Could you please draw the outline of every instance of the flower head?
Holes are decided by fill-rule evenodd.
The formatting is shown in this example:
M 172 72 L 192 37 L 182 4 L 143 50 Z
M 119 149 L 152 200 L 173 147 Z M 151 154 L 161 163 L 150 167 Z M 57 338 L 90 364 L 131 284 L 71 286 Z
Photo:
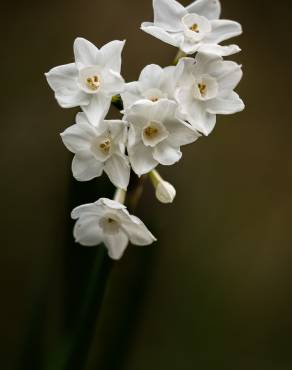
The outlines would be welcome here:
M 197 0 L 185 8 L 181 4 L 174 0 L 153 0 L 154 16 L 154 22 L 144 22 L 141 26 L 142 30 L 163 41 L 169 44 L 179 48 L 187 54 L 192 54 L 198 51 L 214 53 L 215 55 L 225 56 L 233 54 L 240 50 L 236 45 L 224 46 L 217 45 L 223 41 L 239 35 L 242 31 L 239 23 L 227 20 L 219 20 L 221 9 L 219 0 Z
M 171 165 L 179 161 L 182 155 L 179 147 L 193 142 L 199 138 L 200 134 L 192 127 L 176 117 L 177 103 L 166 99 L 162 99 L 155 102 L 147 100 L 142 100 L 134 104 L 127 110 L 124 118 L 129 124 L 129 129 L 127 149 L 131 165 L 133 169 L 138 176 L 147 173 L 155 168 L 159 163 L 165 165 Z
M 195 59 L 191 58 L 182 58 L 179 63 L 185 67 L 180 82 L 180 86 L 176 92 L 176 98 L 179 105 L 180 112 L 188 122 L 189 122 L 199 131 L 208 136 L 216 124 L 216 114 L 232 114 L 240 111 L 244 109 L 244 103 L 233 90 L 238 84 L 242 76 L 242 71 L 241 66 L 234 62 L 230 61 L 225 61 L 219 56 L 202 53 L 198 53 Z
M 139 81 L 128 83 L 125 87 L 125 91 L 121 95 L 124 104 L 124 108 L 128 108 L 134 103 L 142 99 L 146 99 L 155 102 L 161 99 L 169 99 L 174 100 L 174 93 L 178 82 L 183 70 L 182 65 L 170 66 L 163 68 L 155 64 L 151 64 L 146 66 L 142 71 L 138 80 Z
M 104 118 L 109 109 L 112 96 L 122 92 L 124 88 L 124 81 L 120 74 L 121 66 L 121 54 L 125 41 L 112 41 L 99 49 L 88 41 L 82 38 L 77 38 L 74 43 L 74 47 L 75 63 L 68 64 L 53 68 L 46 74 L 47 80 L 50 86 L 55 92 L 55 96 L 58 102 L 63 108 L 67 108 L 79 106 L 84 110 L 93 121 L 98 121 Z
M 76 241 L 82 245 L 87 246 L 93 246 L 104 243 L 107 248 L 110 257 L 117 260 L 121 258 L 130 240 L 132 244 L 141 246 L 150 244 L 156 240 L 155 238 L 140 219 L 135 216 L 129 214 L 125 206 L 118 202 L 104 198 L 100 198 L 97 202 L 80 206 L 74 209 L 71 215 L 73 219 L 77 220 L 74 229 L 74 236 Z
M 125 147 L 127 131 L 127 125 L 124 121 L 116 120 L 101 120 L 96 127 L 92 125 L 84 113 L 78 113 L 76 119 L 76 123 L 64 131 L 61 135 L 63 142 L 68 149 L 75 154 L 72 164 L 72 169 L 74 177 L 80 181 L 87 181 L 100 176 L 104 170 L 112 182 L 115 186 L 124 189 L 128 186 L 130 174 L 130 167 L 128 159 L 125 154 Z

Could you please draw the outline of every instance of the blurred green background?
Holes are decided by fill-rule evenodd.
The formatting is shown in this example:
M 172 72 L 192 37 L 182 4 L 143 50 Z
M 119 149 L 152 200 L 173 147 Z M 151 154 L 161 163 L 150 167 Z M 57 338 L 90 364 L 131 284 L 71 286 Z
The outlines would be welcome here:
M 245 112 L 231 116 L 220 116 L 214 133 L 185 148 L 183 160 L 175 166 L 161 169 L 161 173 L 176 186 L 178 194 L 174 205 L 166 206 L 156 202 L 150 183 L 146 184 L 142 200 L 136 212 L 158 237 L 158 244 L 146 248 L 130 247 L 122 260 L 113 266 L 104 302 L 85 370 L 292 370 L 292 234 L 291 112 L 291 2 L 236 0 L 222 0 L 223 17 L 242 22 L 245 34 L 236 40 L 244 51 L 234 58 L 243 65 L 244 77 L 238 90 L 247 105 Z M 75 327 L 96 250 L 79 247 L 72 242 L 69 212 L 76 205 L 95 200 L 101 196 L 111 196 L 113 191 L 106 178 L 86 184 L 79 184 L 72 179 L 70 168 L 71 156 L 61 143 L 59 133 L 74 122 L 75 110 L 62 110 L 56 103 L 43 74 L 54 66 L 72 62 L 72 44 L 75 37 L 82 36 L 99 46 L 113 39 L 127 39 L 123 60 L 123 74 L 127 81 L 135 80 L 143 66 L 150 63 L 168 65 L 176 53 L 175 49 L 139 31 L 140 22 L 153 19 L 151 0 L 126 0 L 96 1 L 67 0 L 46 2 L 29 0 L 25 2 L 12 1 L 1 5 L 1 68 L 2 92 L 0 153 L 2 160 L 0 188 L 1 200 L 1 316 L 0 368 L 4 370 L 42 370 L 44 363 L 63 337 Z

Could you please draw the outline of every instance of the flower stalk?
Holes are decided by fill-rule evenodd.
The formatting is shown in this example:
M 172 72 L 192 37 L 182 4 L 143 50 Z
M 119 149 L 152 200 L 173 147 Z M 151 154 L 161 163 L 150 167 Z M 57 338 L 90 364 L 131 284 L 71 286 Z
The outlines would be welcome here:
M 114 197 L 114 201 L 118 202 L 122 204 L 126 203 L 125 202 L 126 196 L 126 191 L 122 189 L 118 188 L 117 187 Z

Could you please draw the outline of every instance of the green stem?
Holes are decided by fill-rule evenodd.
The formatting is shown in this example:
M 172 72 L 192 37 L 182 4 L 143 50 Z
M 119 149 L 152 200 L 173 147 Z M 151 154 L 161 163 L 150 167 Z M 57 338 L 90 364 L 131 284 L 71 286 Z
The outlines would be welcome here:
M 124 106 L 123 108 L 123 103 L 122 99 L 120 95 L 117 95 L 112 97 L 112 102 L 111 100 L 112 105 L 116 107 L 119 111 L 123 110 Z
M 180 59 L 187 56 L 187 54 L 183 52 L 183 51 L 179 49 L 174 59 L 173 64 L 173 65 L 177 65 Z
M 70 335 L 70 337 L 66 338 L 61 346 L 61 350 L 56 352 L 46 368 L 46 370 L 82 370 L 85 366 L 93 337 L 95 333 L 96 326 L 96 322 L 100 312 L 107 285 L 108 279 L 113 263 L 108 257 L 106 248 L 100 246 L 98 249 L 95 262 L 89 279 L 89 283 L 85 297 L 85 301 L 81 310 L 78 323 L 75 332 Z
M 157 185 L 164 180 L 162 178 L 160 175 L 157 170 L 152 170 L 152 171 L 148 173 L 150 179 L 152 183 L 154 188 L 156 189 Z

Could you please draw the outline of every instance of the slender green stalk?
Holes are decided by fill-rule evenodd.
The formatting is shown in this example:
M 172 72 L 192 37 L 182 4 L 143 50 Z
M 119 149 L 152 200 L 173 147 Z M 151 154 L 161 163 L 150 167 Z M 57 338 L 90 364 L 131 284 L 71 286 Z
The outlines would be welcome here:
M 183 51 L 179 49 L 174 59 L 173 64 L 173 65 L 177 65 L 180 59 L 184 57 L 186 57 L 187 54 L 183 52 Z
M 95 333 L 96 323 L 102 304 L 109 276 L 113 263 L 109 258 L 105 247 L 99 247 L 97 253 L 96 258 L 89 281 L 89 283 L 80 315 L 76 330 L 60 344 L 60 349 L 54 355 L 45 370 L 82 370 L 85 366 L 93 337 Z
M 153 170 L 152 171 L 148 173 L 150 179 L 155 189 L 156 189 L 157 186 L 159 182 L 162 182 L 163 180 L 159 173 L 157 172 L 159 171 Z
M 123 103 L 122 99 L 120 95 L 117 95 L 112 97 L 112 102 L 111 100 L 112 105 L 116 107 L 117 109 L 121 111 L 124 107 L 123 108 Z

